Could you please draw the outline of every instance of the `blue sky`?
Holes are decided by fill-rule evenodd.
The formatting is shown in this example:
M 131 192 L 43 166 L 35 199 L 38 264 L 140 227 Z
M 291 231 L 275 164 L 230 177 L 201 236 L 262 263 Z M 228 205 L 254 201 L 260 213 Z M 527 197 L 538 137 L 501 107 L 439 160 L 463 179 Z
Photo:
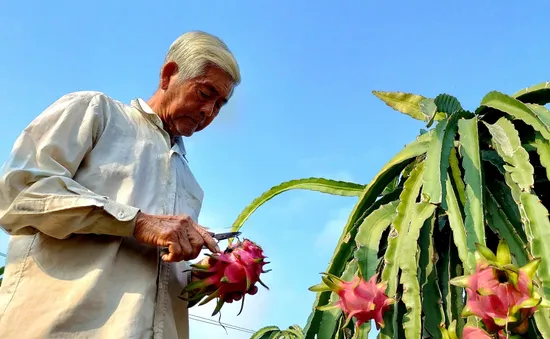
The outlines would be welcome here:
M 205 200 L 200 222 L 206 226 L 219 229 L 229 227 L 241 210 L 254 198 L 273 185 L 293 178 L 316 176 L 367 183 L 390 157 L 416 136 L 422 124 L 391 110 L 372 95 L 371 90 L 399 90 L 434 96 L 444 91 L 456 95 L 466 107 L 474 109 L 485 92 L 496 90 L 511 93 L 522 87 L 550 79 L 548 60 L 550 48 L 545 39 L 550 33 L 547 16 L 550 6 L 548 0 L 531 0 L 527 6 L 514 1 L 416 1 L 412 2 L 336 1 L 219 1 L 199 2 L 177 1 L 151 2 L 139 0 L 101 1 L 90 2 L 21 0 L 0 2 L 0 115 L 0 163 L 5 161 L 18 134 L 34 117 L 64 93 L 81 90 L 97 90 L 125 103 L 136 97 L 149 98 L 156 88 L 159 69 L 168 46 L 179 34 L 192 29 L 206 30 L 223 38 L 239 60 L 243 80 L 229 104 L 209 128 L 186 140 L 191 167 L 205 191 Z M 355 199 L 320 195 L 312 192 L 290 192 L 279 196 L 256 212 L 243 228 L 244 235 L 261 244 L 271 259 L 273 271 L 265 278 L 271 289 L 248 299 L 243 314 L 237 318 L 238 307 L 226 307 L 221 321 L 253 329 L 272 324 L 284 327 L 294 324 L 304 325 L 315 297 L 307 288 L 320 280 L 319 272 L 325 269 Z M 246 338 L 250 335 L 191 320 L 191 338 Z M 192 309 L 193 314 L 208 318 L 211 306 Z M 0 235 L 0 250 L 5 252 L 8 237 Z

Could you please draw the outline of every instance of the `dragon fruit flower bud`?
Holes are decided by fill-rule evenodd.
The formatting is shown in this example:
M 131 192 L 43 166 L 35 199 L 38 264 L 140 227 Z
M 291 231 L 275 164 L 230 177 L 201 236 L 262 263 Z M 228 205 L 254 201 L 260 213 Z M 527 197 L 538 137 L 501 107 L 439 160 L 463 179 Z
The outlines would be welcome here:
M 189 301 L 188 307 L 192 307 L 200 301 L 199 307 L 218 297 L 218 302 L 212 315 L 218 314 L 225 302 L 231 303 L 234 300 L 242 300 L 241 308 L 239 314 L 241 313 L 244 305 L 245 294 L 253 295 L 258 292 L 256 282 L 269 289 L 260 278 L 261 274 L 269 272 L 271 270 L 264 270 L 264 266 L 269 263 L 265 261 L 266 257 L 262 248 L 255 243 L 247 239 L 245 239 L 229 246 L 223 253 L 209 254 L 207 258 L 194 265 L 191 265 L 193 274 L 198 280 L 191 283 L 185 287 L 180 298 Z M 188 293 L 188 297 L 183 296 L 184 293 Z
M 478 244 L 478 252 L 482 258 L 477 262 L 476 271 L 472 275 L 457 277 L 451 280 L 451 284 L 465 288 L 468 296 L 467 303 L 462 312 L 462 317 L 475 316 L 481 318 L 489 333 L 496 333 L 506 327 L 514 332 L 523 334 L 527 329 L 528 318 L 532 316 L 539 307 L 550 307 L 549 303 L 538 295 L 533 288 L 533 277 L 540 263 L 540 259 L 535 259 L 520 268 L 511 264 L 511 256 L 507 244 L 502 239 L 498 246 L 496 255 L 486 247 Z
M 443 339 L 458 339 L 456 332 L 456 320 L 453 320 L 448 328 L 445 327 L 445 324 L 440 325 L 440 329 Z
M 377 277 L 377 273 L 366 282 L 360 275 L 354 277 L 352 281 L 345 281 L 331 274 L 323 273 L 326 275 L 322 277 L 323 283 L 310 287 L 309 291 L 319 292 L 330 291 L 334 292 L 339 296 L 339 300 L 333 304 L 317 308 L 322 311 L 336 308 L 340 308 L 347 317 L 344 328 L 353 316 L 356 320 L 356 326 L 358 327 L 367 322 L 374 319 L 377 329 L 384 328 L 383 315 L 395 301 L 384 294 L 387 286 L 387 282 L 376 283 Z

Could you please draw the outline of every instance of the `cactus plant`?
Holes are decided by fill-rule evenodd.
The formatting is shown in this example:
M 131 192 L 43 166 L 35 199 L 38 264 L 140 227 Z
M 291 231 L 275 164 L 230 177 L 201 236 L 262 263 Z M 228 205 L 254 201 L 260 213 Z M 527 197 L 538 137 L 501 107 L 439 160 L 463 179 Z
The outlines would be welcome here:
M 250 339 L 302 339 L 304 334 L 303 335 L 303 330 L 300 326 L 296 325 L 291 325 L 287 330 L 282 330 L 276 326 L 267 326 L 262 328 L 252 335 Z
M 254 210 L 279 193 L 292 189 L 308 189 L 336 195 L 358 196 L 358 200 L 349 217 L 326 271 L 329 275 L 349 281 L 360 272 L 367 281 L 376 275 L 377 282 L 387 284 L 386 294 L 396 302 L 384 313 L 384 326 L 378 334 L 378 338 L 447 338 L 450 327 L 454 336 L 461 338 L 467 324 L 468 333 L 488 333 L 480 318 L 471 315 L 466 319 L 460 317 L 467 303 L 465 287 L 452 284 L 461 276 L 469 276 L 476 272 L 476 250 L 480 248 L 495 251 L 503 238 L 509 248 L 511 264 L 521 268 L 536 259 L 539 265 L 533 277 L 533 292 L 550 300 L 550 245 L 543 243 L 550 240 L 550 221 L 548 216 L 550 183 L 550 111 L 544 105 L 550 102 L 550 82 L 545 82 L 510 95 L 495 91 L 488 92 L 474 111 L 465 110 L 454 96 L 443 94 L 430 98 L 408 93 L 374 91 L 374 95 L 394 109 L 426 123 L 426 129 L 392 158 L 366 186 L 319 178 L 293 180 L 274 187 L 246 207 L 233 224 L 233 230 L 238 230 Z M 346 316 L 339 307 L 328 310 L 326 306 L 338 300 L 338 294 L 330 290 L 318 290 L 313 310 L 300 337 L 307 339 L 350 338 L 366 338 L 371 326 L 368 322 L 356 327 L 356 320 L 344 327 Z M 525 324 L 525 338 L 550 338 L 550 309 L 538 308 Z

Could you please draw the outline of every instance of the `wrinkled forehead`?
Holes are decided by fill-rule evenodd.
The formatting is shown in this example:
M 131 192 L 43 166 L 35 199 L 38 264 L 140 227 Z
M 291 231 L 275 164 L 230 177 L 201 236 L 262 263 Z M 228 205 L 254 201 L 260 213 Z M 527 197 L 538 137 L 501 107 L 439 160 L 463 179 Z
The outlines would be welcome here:
M 214 76 L 210 77 L 206 76 L 198 80 L 198 83 L 207 88 L 211 92 L 217 96 L 223 97 L 225 102 L 229 100 L 234 93 L 234 89 L 236 85 L 232 78 L 228 76 L 226 77 Z

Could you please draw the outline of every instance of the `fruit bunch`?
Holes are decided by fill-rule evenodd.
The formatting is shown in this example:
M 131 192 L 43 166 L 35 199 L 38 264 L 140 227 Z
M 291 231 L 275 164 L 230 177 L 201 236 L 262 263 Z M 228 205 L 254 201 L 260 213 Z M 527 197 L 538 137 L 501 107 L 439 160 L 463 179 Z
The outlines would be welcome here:
M 241 314 L 244 304 L 244 298 L 246 294 L 255 295 L 258 290 L 256 283 L 259 283 L 267 289 L 269 288 L 261 281 L 260 274 L 269 272 L 271 270 L 264 270 L 264 266 L 268 263 L 261 247 L 247 239 L 242 241 L 238 240 L 221 253 L 212 254 L 208 254 L 206 258 L 198 263 L 191 265 L 191 270 L 195 280 L 185 287 L 180 298 L 188 301 L 190 308 L 199 302 L 199 306 L 206 304 L 215 298 L 218 298 L 218 302 L 212 315 L 217 314 L 226 302 L 230 303 L 234 300 L 240 300 L 242 297 Z

